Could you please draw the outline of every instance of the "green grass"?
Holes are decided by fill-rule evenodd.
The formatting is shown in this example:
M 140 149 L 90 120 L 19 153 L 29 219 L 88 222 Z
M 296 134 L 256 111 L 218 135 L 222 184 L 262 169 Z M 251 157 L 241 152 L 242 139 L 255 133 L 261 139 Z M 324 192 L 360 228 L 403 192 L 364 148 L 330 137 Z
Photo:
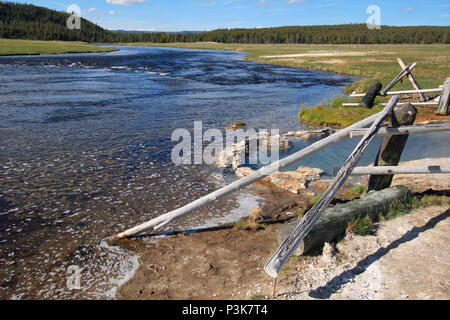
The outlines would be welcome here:
M 409 213 L 415 209 L 431 206 L 450 206 L 450 197 L 444 196 L 429 195 L 419 196 L 416 195 L 404 201 L 400 202 L 394 202 L 390 207 L 388 212 L 379 216 L 377 220 L 384 221 L 391 220 Z M 363 236 L 369 235 L 373 231 L 374 223 L 367 215 L 366 217 L 360 217 L 349 222 L 346 231 L 355 234 Z
M 417 196 L 414 196 L 412 197 L 406 201 L 402 202 L 394 202 L 387 213 L 380 216 L 380 220 L 390 220 L 404 215 L 409 213 L 411 210 L 419 208 L 423 206 L 425 206 Z
M 73 53 L 105 52 L 118 50 L 113 48 L 105 48 L 81 42 L 55 41 L 44 41 L 26 40 L 4 39 L 0 39 L 0 55 L 31 55 L 50 54 Z
M 301 120 L 311 125 L 321 126 L 342 127 L 347 127 L 372 115 L 381 111 L 384 107 L 380 106 L 376 106 L 371 109 L 360 107 L 346 107 L 338 106 L 343 99 L 342 96 L 334 99 L 327 104 L 322 104 L 312 108 L 299 110 L 298 118 Z
M 250 300 L 265 300 L 266 298 L 266 296 L 259 294 L 254 294 L 250 296 Z
M 421 196 L 414 196 L 404 202 L 397 202 L 392 204 L 389 210 L 386 214 L 380 216 L 380 220 L 390 220 L 409 213 L 410 212 L 415 209 L 422 208 L 430 206 L 450 206 L 450 197 L 446 196 L 428 195 Z
M 367 236 L 368 235 L 372 232 L 374 225 L 370 217 L 366 216 L 367 217 L 360 217 L 349 222 L 346 231 L 351 233 L 363 236 Z
M 344 196 L 355 197 L 353 198 L 358 198 L 364 195 L 367 191 L 367 187 L 359 184 L 354 186 L 351 189 L 347 190 L 344 194 Z

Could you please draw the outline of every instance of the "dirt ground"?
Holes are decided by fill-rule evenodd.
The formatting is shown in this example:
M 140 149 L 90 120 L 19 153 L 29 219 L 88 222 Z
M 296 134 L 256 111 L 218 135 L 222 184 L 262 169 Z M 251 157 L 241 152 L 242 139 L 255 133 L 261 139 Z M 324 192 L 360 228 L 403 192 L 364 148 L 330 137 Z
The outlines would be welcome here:
M 446 300 L 450 298 L 450 270 L 448 266 L 450 262 L 449 250 L 450 244 L 450 209 L 445 207 L 430 207 L 423 209 L 419 209 L 407 215 L 379 224 L 375 234 L 367 236 L 361 236 L 349 235 L 334 248 L 327 253 L 290 264 L 291 270 L 288 277 L 283 277 L 278 286 L 278 299 L 324 299 L 347 300 L 398 299 L 442 299 Z
M 374 234 L 365 237 L 349 235 L 337 243 L 327 245 L 301 257 L 292 257 L 286 265 L 278 280 L 276 299 L 450 299 L 450 254 L 450 207 L 434 206 L 418 209 L 407 215 L 377 224 Z M 273 200 L 269 206 L 262 208 L 264 228 L 259 230 L 245 230 L 230 226 L 193 233 L 187 232 L 168 237 L 144 237 L 138 240 L 125 240 L 121 245 L 137 253 L 140 258 L 140 267 L 131 280 L 117 291 L 117 299 L 273 299 L 273 279 L 266 275 L 263 269 L 264 264 L 277 248 L 276 231 L 281 222 L 291 219 L 305 210 L 308 199 L 292 195 L 270 194 Z M 435 193 L 448 195 L 450 189 L 448 175 L 440 175 Z M 417 183 L 409 176 L 408 185 L 420 187 L 416 192 L 431 192 L 427 190 L 420 190 L 421 183 Z M 427 178 L 428 187 L 433 179 L 433 175 Z M 438 159 L 439 164 L 449 160 Z M 403 181 L 401 176 L 394 183 Z

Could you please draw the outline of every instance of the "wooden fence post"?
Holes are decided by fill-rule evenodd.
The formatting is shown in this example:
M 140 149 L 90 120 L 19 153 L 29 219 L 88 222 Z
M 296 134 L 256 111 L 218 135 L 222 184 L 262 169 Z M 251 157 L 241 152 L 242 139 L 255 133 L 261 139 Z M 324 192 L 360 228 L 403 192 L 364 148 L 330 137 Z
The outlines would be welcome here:
M 419 85 L 411 72 L 408 73 L 408 78 L 416 90 L 421 90 L 421 88 Z M 397 60 L 400 66 L 404 69 L 406 68 L 406 66 L 402 59 L 400 58 L 397 59 Z M 428 101 L 428 98 L 425 93 L 419 93 L 419 94 L 424 102 Z
M 318 141 L 311 145 L 274 163 L 262 168 L 248 176 L 235 181 L 228 185 L 198 199 L 180 208 L 174 210 L 165 214 L 115 235 L 109 238 L 110 242 L 135 235 L 153 228 L 156 230 L 180 217 L 185 215 L 201 207 L 211 203 L 224 196 L 251 184 L 285 167 L 320 151 L 349 137 L 351 131 L 371 125 L 378 117 L 379 112 L 350 126 L 328 137 Z
M 400 160 L 401 155 L 409 136 L 407 133 L 402 135 L 384 136 L 381 145 L 375 161 L 375 166 L 397 166 Z M 417 109 L 409 103 L 397 105 L 392 114 L 391 119 L 392 127 L 399 127 L 403 125 L 411 125 L 414 123 L 417 113 Z M 372 175 L 369 179 L 369 183 L 368 190 L 380 190 L 389 188 L 392 182 L 393 175 Z
M 450 99 L 450 78 L 448 78 L 445 82 L 439 102 L 437 111 L 436 112 L 437 115 L 446 115 L 448 111 Z
M 365 96 L 362 98 L 360 103 L 365 105 L 365 107 L 371 109 L 374 105 L 375 98 L 376 98 L 382 88 L 382 84 L 379 82 L 375 82 L 369 89 Z
M 350 155 L 341 168 L 330 186 L 324 193 L 320 199 L 307 213 L 295 229 L 284 241 L 278 249 L 267 262 L 264 269 L 269 276 L 276 278 L 285 264 L 300 244 L 305 236 L 309 233 L 317 221 L 345 182 L 360 159 L 362 155 L 386 119 L 398 102 L 399 97 L 394 95 L 390 100 L 388 105 L 379 113 L 377 118 L 370 128 Z
M 385 88 L 380 94 L 382 96 L 386 96 L 387 92 L 399 82 L 402 78 L 408 74 L 415 68 L 416 64 L 416 62 L 415 62 L 411 65 L 409 65 L 404 68 Z

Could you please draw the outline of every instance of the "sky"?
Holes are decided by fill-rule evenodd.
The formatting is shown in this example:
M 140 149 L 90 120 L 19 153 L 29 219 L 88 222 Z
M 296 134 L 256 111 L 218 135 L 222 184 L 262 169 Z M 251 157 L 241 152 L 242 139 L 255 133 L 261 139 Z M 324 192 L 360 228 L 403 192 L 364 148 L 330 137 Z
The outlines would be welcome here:
M 96 23 L 106 29 L 115 30 L 168 31 L 197 31 L 212 30 L 220 28 L 250 28 L 271 27 L 295 25 L 321 25 L 359 23 L 366 23 L 375 11 L 366 12 L 369 7 L 375 5 L 380 9 L 379 14 L 381 24 L 398 26 L 413 25 L 427 25 L 450 26 L 450 0 L 313 0 L 66 0 L 14 0 L 14 2 L 29 3 L 65 12 L 70 5 L 76 4 L 80 7 L 82 17 Z

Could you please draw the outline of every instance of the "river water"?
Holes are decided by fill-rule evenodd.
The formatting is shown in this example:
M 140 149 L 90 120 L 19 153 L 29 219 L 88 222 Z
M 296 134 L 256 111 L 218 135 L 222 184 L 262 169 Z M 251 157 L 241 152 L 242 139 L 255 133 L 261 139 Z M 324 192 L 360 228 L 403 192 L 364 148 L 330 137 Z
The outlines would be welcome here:
M 116 288 L 130 277 L 138 266 L 137 257 L 105 242 L 106 237 L 183 205 L 224 185 L 235 178 L 231 174 L 207 165 L 174 166 L 170 158 L 172 148 L 171 133 L 178 128 L 193 130 L 194 121 L 202 121 L 204 129 L 214 128 L 221 129 L 235 121 L 244 121 L 252 128 L 264 129 L 277 128 L 282 133 L 305 128 L 295 118 L 300 108 L 314 105 L 342 93 L 343 87 L 356 79 L 352 77 L 316 71 L 260 64 L 243 60 L 245 54 L 236 52 L 142 47 L 119 47 L 120 51 L 106 53 L 0 57 L 0 299 L 114 298 Z M 252 194 L 251 190 L 243 190 L 172 224 L 167 229 L 185 229 L 231 222 L 246 215 L 263 200 Z M 348 140 L 305 160 L 300 164 L 322 168 L 329 173 L 343 162 L 358 141 Z M 439 147 L 442 135 L 410 137 L 403 160 L 442 155 L 446 151 Z M 368 165 L 374 158 L 378 147 L 375 142 L 361 162 Z M 307 146 L 307 142 L 292 140 L 295 144 L 290 154 Z

